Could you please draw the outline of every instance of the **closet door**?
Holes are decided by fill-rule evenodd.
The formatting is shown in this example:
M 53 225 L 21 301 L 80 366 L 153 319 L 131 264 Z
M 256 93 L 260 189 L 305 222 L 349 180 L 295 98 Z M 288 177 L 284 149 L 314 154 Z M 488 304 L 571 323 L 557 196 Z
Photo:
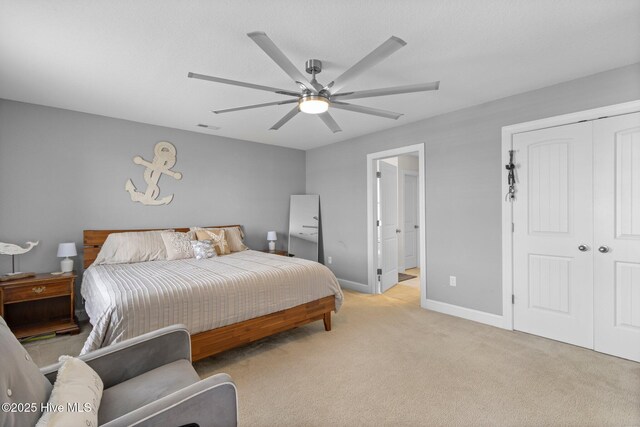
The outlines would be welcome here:
M 594 121 L 594 146 L 595 246 L 595 350 L 640 362 L 640 112 Z
M 513 137 L 518 181 L 516 199 L 513 203 L 514 225 L 513 241 L 514 283 L 514 329 L 593 349 L 593 215 L 592 122 L 585 122 L 518 134 Z

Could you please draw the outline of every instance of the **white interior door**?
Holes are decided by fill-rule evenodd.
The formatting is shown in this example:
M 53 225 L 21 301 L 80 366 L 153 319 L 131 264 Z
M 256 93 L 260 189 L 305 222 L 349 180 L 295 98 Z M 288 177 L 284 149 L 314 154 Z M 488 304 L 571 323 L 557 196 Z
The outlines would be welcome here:
M 592 122 L 586 122 L 518 134 L 513 136 L 518 182 L 516 199 L 513 203 L 514 232 L 513 236 L 514 260 L 514 329 L 586 347 L 593 348 L 593 220 Z
M 381 291 L 384 292 L 398 283 L 398 179 L 397 167 L 384 161 L 379 162 L 380 177 L 378 180 L 379 184 L 380 204 L 380 227 L 378 227 L 380 234 L 380 257 L 379 266 L 382 270 L 381 279 Z
M 595 350 L 634 360 L 640 362 L 640 113 L 636 113 L 594 121 L 594 151 L 595 241 L 596 249 L 594 253 L 595 265 Z
M 406 173 L 404 175 L 404 222 L 402 230 L 404 238 L 404 263 L 405 269 L 415 268 L 418 264 L 418 186 L 417 175 Z

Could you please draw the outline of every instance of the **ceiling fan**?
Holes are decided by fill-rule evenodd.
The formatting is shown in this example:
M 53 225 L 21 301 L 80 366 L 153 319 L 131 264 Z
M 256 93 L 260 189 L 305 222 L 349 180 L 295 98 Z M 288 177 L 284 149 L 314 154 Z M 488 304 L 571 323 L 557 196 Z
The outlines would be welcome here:
M 292 99 L 212 111 L 217 114 L 285 104 L 297 104 L 288 113 L 269 129 L 276 131 L 300 112 L 317 115 L 334 134 L 342 130 L 329 113 L 329 107 L 397 120 L 403 114 L 343 102 L 346 100 L 434 90 L 438 90 L 440 81 L 427 83 L 348 92 L 341 92 L 344 86 L 351 82 L 366 70 L 381 62 L 407 44 L 402 39 L 393 36 L 331 82 L 324 86 L 316 80 L 316 75 L 322 71 L 322 61 L 315 59 L 306 60 L 305 69 L 312 76 L 311 81 L 306 78 L 264 32 L 252 32 L 247 34 L 281 69 L 300 86 L 299 92 L 188 72 L 188 77 L 261 90 L 292 97 Z

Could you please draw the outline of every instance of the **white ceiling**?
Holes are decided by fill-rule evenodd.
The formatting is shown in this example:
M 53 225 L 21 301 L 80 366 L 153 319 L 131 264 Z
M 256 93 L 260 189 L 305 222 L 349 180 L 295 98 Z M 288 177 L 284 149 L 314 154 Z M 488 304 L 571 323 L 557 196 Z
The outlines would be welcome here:
M 303 149 L 320 146 L 496 99 L 640 61 L 640 0 L 465 0 L 402 1 L 386 0 L 273 0 L 267 1 L 85 0 L 0 0 L 0 97 L 199 132 Z M 309 57 L 323 60 L 326 69 L 317 77 L 322 84 L 330 81 L 393 34 L 409 44 L 363 75 L 349 90 L 366 89 L 441 80 L 441 91 L 363 99 L 353 103 L 405 113 L 398 121 L 333 109 L 332 114 L 344 131 L 333 135 L 317 117 L 300 114 L 278 131 L 267 130 L 291 108 L 287 105 L 214 116 L 210 110 L 272 101 L 289 97 L 187 78 L 188 71 L 296 90 L 296 85 L 245 34 L 255 30 L 265 31 L 301 70 Z M 215 131 L 195 127 L 199 122 L 221 127 Z

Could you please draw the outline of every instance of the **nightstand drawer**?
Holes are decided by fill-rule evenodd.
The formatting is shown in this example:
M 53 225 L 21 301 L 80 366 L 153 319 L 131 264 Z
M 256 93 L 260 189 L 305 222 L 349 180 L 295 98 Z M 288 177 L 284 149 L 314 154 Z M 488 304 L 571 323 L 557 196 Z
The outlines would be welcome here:
M 68 281 L 60 281 L 56 282 L 40 282 L 16 287 L 4 289 L 4 304 L 15 302 L 25 301 L 58 296 L 69 295 L 71 292 L 71 283 Z

